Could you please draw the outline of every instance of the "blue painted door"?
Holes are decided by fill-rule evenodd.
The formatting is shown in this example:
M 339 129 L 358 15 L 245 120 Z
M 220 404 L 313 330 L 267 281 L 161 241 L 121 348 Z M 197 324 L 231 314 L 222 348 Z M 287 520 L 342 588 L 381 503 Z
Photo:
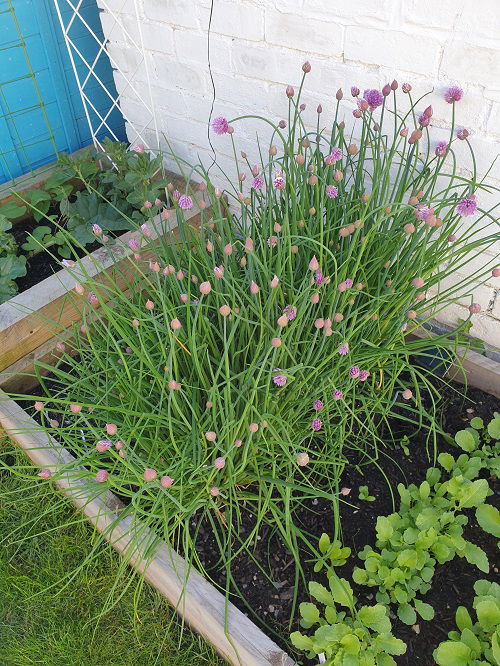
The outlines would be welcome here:
M 92 138 L 88 122 L 53 0 L 0 0 L 0 184 L 54 160 L 58 152 L 71 152 L 91 143 Z M 102 40 L 102 32 L 96 0 L 84 0 L 80 3 L 71 3 L 77 6 L 86 26 L 79 17 L 73 19 L 73 13 L 66 0 L 58 0 L 64 24 L 71 26 L 67 32 L 84 59 L 75 54 L 74 61 L 81 80 L 89 76 L 85 91 L 90 103 L 86 105 L 95 129 L 107 115 L 106 122 L 98 133 L 99 138 L 106 136 L 125 140 L 124 121 L 118 108 L 112 108 L 112 98 L 117 99 L 111 65 L 105 53 L 99 53 L 100 46 L 90 33 L 88 26 Z M 90 73 L 84 61 L 92 64 L 97 57 L 95 71 L 103 85 Z

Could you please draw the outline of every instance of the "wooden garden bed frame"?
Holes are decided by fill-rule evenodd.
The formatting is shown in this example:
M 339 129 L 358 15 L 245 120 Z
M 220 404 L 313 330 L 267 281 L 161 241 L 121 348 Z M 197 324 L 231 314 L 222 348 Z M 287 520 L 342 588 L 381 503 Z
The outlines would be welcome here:
M 87 482 L 73 479 L 69 475 L 56 482 L 59 488 L 104 536 L 120 554 L 126 553 L 130 564 L 152 585 L 158 590 L 192 628 L 209 642 L 224 659 L 235 666 L 294 666 L 295 662 L 211 584 L 191 567 L 186 581 L 187 567 L 183 559 L 163 542 L 157 544 L 154 557 L 150 558 L 147 565 L 141 554 L 152 542 L 155 534 L 130 516 L 119 520 L 117 512 L 124 504 L 110 491 L 95 499 L 95 492 Z M 36 466 L 54 470 L 73 459 L 72 455 L 39 427 L 21 406 L 0 390 L 0 429 L 25 452 Z M 131 552 L 132 534 L 141 534 L 141 544 Z
M 74 324 L 81 320 L 81 301 L 74 292 L 75 275 L 81 274 L 81 280 L 84 284 L 87 276 L 105 285 L 108 273 L 116 269 L 116 281 L 120 289 L 127 290 L 127 276 L 132 274 L 129 258 L 133 253 L 128 244 L 131 239 L 140 239 L 141 233 L 137 231 L 130 231 L 119 237 L 110 251 L 105 245 L 79 261 L 81 268 L 77 266 L 72 270 L 73 276 L 63 269 L 0 305 L 0 388 L 13 392 L 30 389 L 37 384 L 35 377 L 29 379 L 28 375 L 33 372 L 35 361 L 52 362 L 57 356 L 56 341 L 62 341 Z M 151 240 L 158 240 L 167 223 L 156 216 L 150 225 Z M 192 226 L 200 226 L 200 211 L 196 207 L 184 213 L 184 220 Z M 185 181 L 177 175 L 167 172 L 167 176 L 177 188 L 185 188 Z M 173 210 L 167 226 L 176 234 L 177 220 Z M 153 251 L 142 253 L 143 258 L 152 257 Z
M 133 253 L 128 244 L 129 240 L 140 237 L 140 232 L 132 231 L 119 237 L 111 252 L 104 246 L 82 259 L 72 270 L 73 276 L 63 269 L 0 306 L 0 433 L 4 433 L 23 450 L 36 466 L 53 470 L 72 459 L 72 455 L 55 440 L 44 432 L 19 404 L 9 398 L 2 388 L 14 393 L 28 393 L 39 383 L 33 373 L 35 361 L 52 362 L 57 357 L 56 342 L 69 337 L 73 325 L 81 320 L 81 305 L 74 291 L 76 273 L 84 284 L 87 276 L 104 285 L 111 273 L 116 272 L 115 279 L 120 289 L 127 290 L 127 276 L 134 272 L 129 258 Z M 131 566 L 162 594 L 190 626 L 210 643 L 222 657 L 235 666 L 294 666 L 295 662 L 210 583 L 191 567 L 163 541 L 156 545 L 154 557 L 146 562 L 142 555 L 155 537 L 154 533 L 130 516 L 119 520 L 118 513 L 123 504 L 113 493 L 108 492 L 97 498 L 89 483 L 67 476 L 56 482 L 59 488 L 104 536 L 120 554 L 126 553 Z M 167 225 L 157 216 L 149 226 L 152 240 L 159 240 L 162 229 Z M 183 216 L 190 226 L 200 226 L 200 211 L 195 208 Z M 141 534 L 140 543 L 131 556 L 132 534 Z M 177 218 L 172 214 L 167 226 L 177 235 Z M 178 186 L 182 180 L 178 177 L 168 173 L 168 178 Z
M 95 499 L 90 483 L 73 479 L 69 475 L 56 482 L 60 490 L 70 498 L 120 554 L 127 552 L 131 565 L 173 605 L 188 624 L 214 646 L 218 653 L 230 663 L 239 666 L 294 666 L 295 662 L 213 586 L 191 567 L 188 573 L 185 561 L 162 541 L 156 547 L 155 556 L 146 563 L 141 554 L 155 536 L 152 532 L 130 516 L 119 520 L 118 511 L 124 504 L 110 491 Z M 2 388 L 11 392 L 27 393 L 38 383 L 32 374 L 36 360 L 52 361 L 57 354 L 55 347 L 56 341 L 70 335 L 71 327 L 81 319 L 81 311 L 74 293 L 75 278 L 62 270 L 0 306 L 0 429 L 23 450 L 36 466 L 53 469 L 72 460 L 71 454 L 40 428 L 20 405 L 8 397 Z M 127 286 L 127 274 L 132 274 L 128 259 L 132 253 L 127 241 L 140 236 L 140 232 L 134 231 L 121 235 L 111 253 L 104 246 L 81 260 L 82 282 L 87 274 L 105 285 L 108 271 L 119 268 L 117 283 L 125 292 Z M 446 378 L 468 383 L 500 398 L 500 364 L 473 351 L 461 349 L 456 351 L 461 363 L 450 366 Z M 195 208 L 184 217 L 190 225 L 197 226 L 200 222 L 200 212 Z M 130 557 L 131 535 L 141 533 L 141 544 Z M 159 238 L 159 225 L 152 230 L 153 241 Z M 169 229 L 177 228 L 177 220 L 173 215 Z M 180 179 L 172 175 L 171 179 L 178 184 Z

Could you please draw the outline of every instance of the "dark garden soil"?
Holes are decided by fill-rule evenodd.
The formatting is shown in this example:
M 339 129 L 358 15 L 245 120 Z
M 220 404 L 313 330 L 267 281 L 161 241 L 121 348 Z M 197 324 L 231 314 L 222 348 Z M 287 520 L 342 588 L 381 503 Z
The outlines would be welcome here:
M 62 258 L 57 254 L 57 246 L 53 246 L 46 251 L 41 251 L 31 255 L 21 250 L 19 251 L 27 257 L 27 271 L 26 275 L 15 280 L 20 294 L 48 277 L 61 270 L 61 262 Z M 33 218 L 29 218 L 16 223 L 13 227 L 11 232 L 16 242 L 19 247 L 28 240 L 29 235 L 37 226 L 49 226 L 54 234 L 58 231 L 55 225 L 44 219 L 37 221 Z M 102 245 L 97 241 L 90 245 L 87 245 L 84 252 L 81 248 L 75 247 L 74 250 L 79 258 L 97 249 Z M 57 214 L 57 209 L 50 209 L 46 215 Z M 126 232 L 118 232 L 114 235 L 118 236 Z
M 341 505 L 340 516 L 343 534 L 343 545 L 351 548 L 353 553 L 345 565 L 337 569 L 337 574 L 351 581 L 353 567 L 362 563 L 355 554 L 367 544 L 374 545 L 376 517 L 394 512 L 387 479 L 397 498 L 397 483 L 418 484 L 425 479 L 426 470 L 433 465 L 426 452 L 425 435 L 408 433 L 409 455 L 399 446 L 385 450 L 379 459 L 386 479 L 375 465 L 366 466 L 357 471 L 354 466 L 347 468 L 340 484 L 352 490 Z M 435 664 L 431 653 L 454 627 L 455 610 L 460 604 L 472 608 L 474 582 L 483 577 L 499 580 L 496 539 L 478 527 L 473 511 L 469 511 L 469 523 L 464 530 L 464 537 L 483 548 L 490 562 L 490 574 L 486 575 L 460 557 L 437 567 L 431 589 L 423 599 L 435 608 L 434 621 L 420 621 L 413 628 L 401 623 L 395 615 L 392 619 L 395 635 L 407 643 L 407 653 L 395 660 L 402 666 Z M 276 536 L 267 537 L 263 531 L 252 555 L 270 575 L 272 583 L 245 552 L 237 557 L 232 568 L 233 578 L 253 614 L 236 594 L 230 599 L 267 633 L 272 629 L 274 639 L 292 655 L 286 639 L 290 632 L 300 628 L 296 618 L 290 630 L 288 622 L 292 609 L 295 572 L 292 557 Z M 475 388 L 467 391 L 468 399 L 449 389 L 444 389 L 442 425 L 445 432 L 452 434 L 465 427 L 472 416 L 481 416 L 486 424 L 500 408 L 500 400 Z M 319 538 L 324 531 L 331 536 L 333 532 L 332 510 L 329 501 L 318 499 L 307 502 L 295 518 L 308 533 Z M 197 543 L 197 552 L 213 580 L 224 589 L 225 577 L 217 560 L 218 549 L 210 525 L 205 523 Z M 374 588 L 353 585 L 359 604 L 374 604 Z M 313 573 L 314 562 L 306 562 L 311 555 L 305 551 L 302 562 L 307 580 L 316 580 L 325 583 L 320 574 Z M 371 502 L 357 500 L 359 485 L 366 485 L 376 500 Z M 456 456 L 462 451 L 441 440 L 438 445 L 440 451 L 448 451 Z M 310 600 L 305 586 L 301 584 L 297 602 Z M 254 525 L 248 515 L 240 534 L 248 534 Z M 488 478 L 491 488 L 498 492 L 498 482 Z
M 367 544 L 374 545 L 376 517 L 394 512 L 390 488 L 397 499 L 397 483 L 419 483 L 424 480 L 426 471 L 433 463 L 433 450 L 427 451 L 425 434 L 412 430 L 406 431 L 408 455 L 399 443 L 380 451 L 378 465 L 356 466 L 360 454 L 350 456 L 352 464 L 346 470 L 341 480 L 341 487 L 351 488 L 350 493 L 340 505 L 340 515 L 344 545 L 352 548 L 352 554 L 345 565 L 336 570 L 339 575 L 350 580 L 354 566 L 362 564 L 355 554 Z M 315 664 L 294 653 L 287 639 L 291 631 L 299 629 L 297 606 L 291 628 L 288 623 L 293 607 L 295 576 L 293 558 L 277 537 L 263 528 L 251 557 L 243 552 L 233 560 L 232 577 L 242 596 L 232 595 L 231 601 L 302 664 Z M 391 612 L 394 634 L 407 643 L 407 653 L 395 659 L 400 666 L 433 665 L 432 652 L 441 641 L 446 640 L 448 631 L 455 629 L 454 620 L 457 606 L 462 605 L 472 608 L 474 582 L 479 579 L 499 580 L 496 539 L 482 530 L 475 521 L 473 511 L 468 511 L 469 523 L 464 529 L 464 537 L 483 548 L 490 562 L 490 573 L 486 575 L 460 557 L 437 567 L 431 589 L 423 599 L 435 608 L 435 618 L 431 621 L 418 620 L 414 627 L 405 626 Z M 457 385 L 453 388 L 443 386 L 440 391 L 443 398 L 441 423 L 443 430 L 451 435 L 464 428 L 472 417 L 479 416 L 487 423 L 500 408 L 500 400 L 473 387 L 467 390 L 467 397 L 463 396 L 464 387 Z M 325 532 L 333 536 L 332 506 L 326 499 L 307 500 L 294 517 L 314 542 Z M 218 559 L 219 550 L 210 523 L 206 521 L 201 525 L 197 541 L 197 552 L 212 580 L 224 590 L 226 586 L 225 570 Z M 359 604 L 374 604 L 374 589 L 352 584 Z M 322 573 L 314 573 L 310 553 L 304 550 L 302 560 L 306 580 L 322 581 Z M 376 501 L 369 502 L 358 500 L 358 487 L 365 484 Z M 448 451 L 456 456 L 462 451 L 440 439 L 437 452 Z M 252 517 L 247 513 L 240 535 L 247 536 L 254 526 Z M 487 501 L 497 504 L 499 484 L 497 480 L 488 477 L 490 488 L 498 493 Z M 300 582 L 297 604 L 309 599 L 306 586 Z M 387 441 L 388 434 L 382 430 L 378 434 Z M 256 562 L 269 574 L 264 575 Z M 43 389 L 35 392 L 44 395 Z

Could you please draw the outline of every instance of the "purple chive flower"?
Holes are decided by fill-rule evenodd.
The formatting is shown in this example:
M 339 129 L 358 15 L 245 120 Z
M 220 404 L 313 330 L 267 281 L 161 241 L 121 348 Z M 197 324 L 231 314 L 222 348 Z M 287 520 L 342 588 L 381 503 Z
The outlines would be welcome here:
M 319 268 L 315 272 L 315 281 L 316 285 L 318 285 L 322 284 L 325 280 L 324 276 Z
M 456 212 L 463 217 L 471 216 L 475 214 L 477 209 L 477 203 L 474 195 L 471 195 L 467 198 L 460 200 L 456 208 Z
M 178 204 L 181 209 L 186 210 L 191 209 L 193 206 L 193 201 L 191 197 L 187 195 L 181 195 L 178 200 Z
M 360 89 L 355 86 L 352 86 L 351 89 L 351 94 L 353 97 L 357 97 L 360 93 Z
M 313 406 L 316 411 L 321 411 L 319 410 L 323 409 L 323 402 L 320 400 L 315 400 L 313 404 Z
M 101 236 L 103 232 L 102 228 L 97 224 L 93 224 L 92 227 L 92 233 L 97 236 Z
M 437 145 L 435 151 L 436 156 L 440 157 L 444 157 L 447 151 L 448 147 L 448 143 L 445 141 L 439 141 Z
M 415 217 L 421 221 L 426 219 L 430 214 L 430 208 L 423 204 L 418 204 L 415 208 L 414 213 Z
M 176 201 L 177 201 L 180 199 L 181 195 L 180 191 L 178 190 L 174 190 L 172 194 L 173 199 Z
M 273 377 L 273 381 L 277 386 L 282 387 L 286 385 L 287 381 L 287 377 L 283 375 L 274 375 Z
M 101 440 L 96 443 L 96 448 L 98 452 L 102 453 L 108 450 L 112 446 L 112 442 L 108 440 Z
M 329 155 L 326 156 L 324 161 L 325 165 L 329 166 L 342 159 L 343 154 L 341 149 L 338 147 L 334 147 Z
M 327 197 L 332 199 L 337 197 L 338 195 L 338 190 L 335 186 L 331 185 L 327 185 L 325 188 L 325 192 Z
M 344 355 L 348 354 L 349 350 L 349 347 L 347 342 L 345 342 L 338 348 L 338 352 L 340 355 Z
M 296 309 L 290 305 L 288 305 L 283 309 L 283 314 L 287 316 L 290 321 L 294 319 L 296 316 Z
M 469 132 L 466 128 L 461 128 L 457 130 L 456 134 L 458 139 L 463 140 L 464 140 L 468 137 L 470 133 Z
M 402 89 L 405 94 L 408 94 L 412 89 L 412 88 L 411 84 L 407 83 L 403 83 L 402 85 Z
M 318 431 L 321 429 L 322 425 L 322 421 L 319 419 L 314 419 L 312 422 L 311 427 L 313 431 Z
M 347 287 L 347 288 L 351 288 L 353 285 L 353 281 L 349 278 L 345 280 L 344 283 Z
M 130 249 L 136 252 L 140 250 L 140 245 L 138 240 L 133 238 L 128 241 Z
M 259 190 L 263 188 L 264 184 L 264 179 L 260 176 L 256 176 L 253 180 L 251 186 L 254 189 Z
M 283 175 L 282 171 L 278 171 L 275 176 L 273 180 L 273 184 L 276 189 L 281 190 L 285 188 L 285 179 Z
M 421 128 L 422 127 L 427 127 L 430 123 L 430 118 L 424 111 L 419 117 L 418 122 Z
M 360 373 L 360 368 L 357 366 L 352 366 L 349 371 L 349 374 L 351 378 L 355 378 L 359 377 Z
M 372 112 L 376 108 L 382 105 L 384 101 L 384 97 L 381 92 L 375 89 L 371 89 L 369 90 L 365 90 L 363 96 L 366 101 L 369 105 Z
M 278 242 L 278 237 L 275 235 L 274 235 L 267 239 L 268 248 L 269 247 L 276 247 L 276 246 Z
M 334 400 L 338 401 L 338 400 L 342 399 L 343 395 L 342 391 L 340 390 L 336 390 L 333 392 L 333 396 Z
M 359 374 L 359 381 L 366 381 L 370 374 L 369 371 L 365 370 L 361 370 Z
M 211 125 L 214 132 L 218 135 L 222 135 L 228 133 L 229 125 L 227 120 L 224 117 L 221 116 L 214 118 Z
M 463 91 L 460 87 L 454 86 L 449 88 L 445 92 L 444 97 L 446 102 L 450 104 L 460 101 L 463 97 Z
M 95 292 L 91 291 L 90 291 L 88 295 L 88 300 L 91 305 L 96 306 L 97 306 L 99 302 Z

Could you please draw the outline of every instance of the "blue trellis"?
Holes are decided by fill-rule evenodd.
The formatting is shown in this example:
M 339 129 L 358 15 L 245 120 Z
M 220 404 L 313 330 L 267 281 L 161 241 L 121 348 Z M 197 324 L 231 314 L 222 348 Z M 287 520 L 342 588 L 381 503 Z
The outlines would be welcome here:
M 91 143 L 92 136 L 55 8 L 52 0 L 0 0 L 0 184 L 54 160 L 58 152 L 71 152 Z M 100 47 L 77 16 L 71 26 L 71 36 L 86 59 L 92 62 L 98 53 Z M 106 115 L 112 104 L 110 97 L 97 80 L 86 87 L 86 93 L 91 99 L 93 105 L 102 116 Z M 96 34 L 103 37 L 96 0 L 83 0 L 78 11 Z M 110 94 L 116 96 L 112 69 L 106 54 L 102 51 L 94 69 Z M 125 139 L 124 120 L 118 108 L 114 108 L 109 115 L 106 125 L 99 134 L 101 138 L 112 133 L 121 140 Z M 75 62 L 79 74 L 86 75 L 84 63 Z M 63 18 L 69 19 L 71 8 L 62 9 Z

